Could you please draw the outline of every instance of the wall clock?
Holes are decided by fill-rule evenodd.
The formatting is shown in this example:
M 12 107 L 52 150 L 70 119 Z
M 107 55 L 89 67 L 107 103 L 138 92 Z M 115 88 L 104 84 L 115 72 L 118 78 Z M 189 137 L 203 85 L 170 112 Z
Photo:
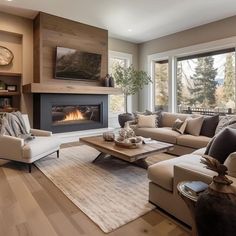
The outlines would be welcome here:
M 0 46 L 0 66 L 2 66 L 9 65 L 12 61 L 14 57 L 13 53 L 12 52 L 12 51 L 7 48 L 3 46 Z

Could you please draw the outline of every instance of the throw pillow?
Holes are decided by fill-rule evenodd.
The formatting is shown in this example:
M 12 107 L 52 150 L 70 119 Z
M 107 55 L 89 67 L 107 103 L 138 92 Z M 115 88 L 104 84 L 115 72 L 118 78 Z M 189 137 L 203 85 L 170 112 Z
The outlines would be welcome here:
M 225 115 L 227 116 L 224 116 L 220 119 L 215 131 L 215 134 L 217 134 L 226 127 L 235 123 L 236 123 L 236 116 L 232 115 L 234 116 L 230 115 L 232 116 L 228 115 Z
M 138 115 L 138 127 L 141 128 L 156 128 L 156 122 L 157 118 L 156 115 Z
M 145 113 L 147 114 L 145 115 L 156 115 L 157 117 L 157 123 L 156 121 L 157 126 L 155 127 L 160 127 L 161 123 L 162 114 L 162 110 L 160 110 L 152 112 L 146 109 Z
M 173 130 L 181 134 L 183 134 L 186 127 L 187 122 L 181 121 L 183 120 L 177 119 L 176 118 L 174 125 L 173 123 L 172 130 Z M 182 127 L 184 126 L 184 130 Z M 184 124 L 185 123 L 185 127 Z
M 201 117 L 193 118 L 189 118 L 187 119 L 187 123 L 186 130 L 185 130 L 187 134 L 190 134 L 195 136 L 199 136 L 203 122 L 204 118 L 203 116 L 199 116 Z
M 217 134 L 209 145 L 208 151 L 206 150 L 205 154 L 206 154 L 216 159 L 221 163 L 223 164 L 224 162 L 230 154 L 236 151 L 236 146 L 235 142 L 236 138 L 236 129 L 230 128 L 226 127 L 228 128 L 223 129 L 219 134 Z
M 213 137 L 215 134 L 216 128 L 219 122 L 219 115 L 214 115 L 216 116 L 210 116 L 204 117 L 204 119 L 200 133 L 200 135 L 206 136 L 209 137 Z
M 145 112 L 139 112 L 137 111 L 133 113 L 133 114 L 135 118 L 135 122 L 137 125 L 138 121 L 138 116 L 141 115 L 147 115 L 145 116 L 152 115 L 156 115 L 156 127 L 159 127 L 161 116 L 161 112 L 163 111 L 158 111 L 152 112 L 148 110 L 143 111 Z

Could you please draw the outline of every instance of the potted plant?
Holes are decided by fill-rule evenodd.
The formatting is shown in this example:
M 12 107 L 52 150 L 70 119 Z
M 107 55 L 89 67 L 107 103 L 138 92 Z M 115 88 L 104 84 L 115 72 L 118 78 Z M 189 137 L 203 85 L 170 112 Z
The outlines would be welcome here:
M 124 95 L 125 103 L 125 113 L 119 115 L 118 118 L 120 126 L 123 128 L 126 121 L 133 120 L 133 115 L 130 113 L 128 113 L 127 104 L 127 100 L 129 95 L 133 95 L 135 94 L 151 81 L 151 79 L 149 75 L 144 71 L 140 70 L 135 70 L 133 66 L 134 65 L 132 65 L 128 67 L 124 67 L 118 64 L 117 66 L 116 64 L 114 71 L 113 76 L 117 86 L 121 88 Z

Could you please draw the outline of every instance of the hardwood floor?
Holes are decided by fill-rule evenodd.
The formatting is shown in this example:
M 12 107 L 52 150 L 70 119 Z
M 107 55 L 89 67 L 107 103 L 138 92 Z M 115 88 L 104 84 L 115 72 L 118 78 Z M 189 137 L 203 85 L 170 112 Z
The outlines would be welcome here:
M 78 208 L 48 179 L 34 166 L 30 175 L 25 165 L 4 161 L 0 161 L 0 236 L 68 236 L 80 235 L 87 236 L 98 236 L 107 235 L 101 231 L 99 227 L 97 226 Z M 108 234 L 110 236 L 139 236 L 148 235 L 157 236 L 181 236 L 190 235 L 189 231 L 162 213 L 157 210 L 153 210 L 142 217 Z M 64 145 L 64 147 L 78 145 L 78 143 L 74 143 L 69 145 Z

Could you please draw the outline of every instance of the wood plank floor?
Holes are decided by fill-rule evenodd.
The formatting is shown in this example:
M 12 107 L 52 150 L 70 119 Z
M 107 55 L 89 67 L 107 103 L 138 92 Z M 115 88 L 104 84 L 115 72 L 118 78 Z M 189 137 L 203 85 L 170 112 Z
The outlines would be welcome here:
M 158 210 L 154 210 L 134 221 L 129 223 L 122 227 L 108 234 L 103 233 L 98 226 L 97 226 L 82 212 L 49 180 L 35 167 L 31 168 L 33 173 L 29 174 L 25 165 L 4 161 L 0 161 L 0 236 L 74 236 L 78 235 L 89 236 L 101 236 L 105 235 L 112 236 L 163 236 L 181 236 L 190 235 L 189 230 L 185 228 Z M 63 145 L 67 147 L 71 145 Z M 72 145 L 79 145 L 73 143 Z

